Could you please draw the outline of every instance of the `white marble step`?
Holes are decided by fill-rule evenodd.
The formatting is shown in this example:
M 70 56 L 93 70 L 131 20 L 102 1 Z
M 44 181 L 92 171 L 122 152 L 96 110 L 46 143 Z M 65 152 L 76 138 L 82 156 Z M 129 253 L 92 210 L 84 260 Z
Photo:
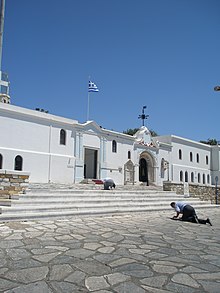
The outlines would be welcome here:
M 42 190 L 42 188 L 39 192 L 31 190 L 24 194 L 19 196 L 19 200 L 11 200 L 11 206 L 2 206 L 2 214 L 0 214 L 0 221 L 15 220 L 21 220 L 37 218 L 44 218 L 85 214 L 101 214 L 150 211 L 171 209 L 170 204 L 171 201 L 179 201 L 183 200 L 188 202 L 196 208 L 209 208 L 215 206 L 205 201 L 201 201 L 197 198 L 185 198 L 181 195 L 178 195 L 173 192 L 168 192 L 156 190 L 115 190 L 111 191 L 97 190 L 82 190 L 64 189 Z
M 103 209 L 94 209 L 96 208 L 87 209 L 89 208 L 77 210 L 71 211 L 73 210 L 59 211 L 61 210 L 53 211 L 48 211 L 45 213 L 40 212 L 36 210 L 34 211 L 36 212 L 26 210 L 23 214 L 19 213 L 17 214 L 12 212 L 10 213 L 0 215 L 0 221 L 22 221 L 34 219 L 42 219 L 59 218 L 63 218 L 72 216 L 83 215 L 100 215 L 111 214 L 111 215 L 124 213 L 139 212 L 145 212 L 166 211 L 170 210 L 172 215 L 174 213 L 170 207 L 156 206 L 149 206 L 148 208 L 144 207 L 144 208 L 137 207 L 139 208 L 129 207 L 123 208 L 117 207 L 117 209 L 113 208 L 106 208 L 103 212 Z M 200 209 L 220 208 L 220 206 L 212 205 L 208 204 L 204 205 L 205 204 L 201 205 L 198 204 L 195 206 L 196 210 Z

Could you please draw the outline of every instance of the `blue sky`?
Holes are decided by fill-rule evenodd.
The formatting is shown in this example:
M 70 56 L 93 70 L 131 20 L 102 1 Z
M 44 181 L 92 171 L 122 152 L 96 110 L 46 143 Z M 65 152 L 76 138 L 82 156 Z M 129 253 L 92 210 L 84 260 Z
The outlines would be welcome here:
M 161 135 L 172 134 L 199 141 L 214 138 L 220 141 L 220 92 L 214 92 L 213 87 L 220 84 L 220 0 L 58 0 L 6 0 L 2 69 L 9 74 L 11 85 L 10 91 L 12 104 L 30 109 L 43 108 L 53 114 L 85 122 L 87 117 L 88 77 L 98 86 L 100 92 L 90 94 L 90 120 L 94 120 L 103 127 L 121 132 L 126 129 L 139 127 L 143 124 L 138 118 L 143 106 L 147 106 L 146 113 L 150 116 L 144 125 Z

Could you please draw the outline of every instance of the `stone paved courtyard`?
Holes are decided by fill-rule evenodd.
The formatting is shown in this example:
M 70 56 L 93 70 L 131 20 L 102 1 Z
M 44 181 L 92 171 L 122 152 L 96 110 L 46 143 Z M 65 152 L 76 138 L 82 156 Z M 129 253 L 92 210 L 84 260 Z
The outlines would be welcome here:
M 114 292 L 120 293 L 127 292 L 135 293 L 150 292 L 156 293 L 175 292 L 197 292 L 220 293 L 220 217 L 219 208 L 214 209 L 197 211 L 199 217 L 210 217 L 214 226 L 187 223 L 170 220 L 174 211 L 158 213 L 135 213 L 126 215 L 88 216 L 51 220 L 0 223 L 0 292 L 30 293 L 62 292 L 66 293 L 89 292 L 101 293 Z

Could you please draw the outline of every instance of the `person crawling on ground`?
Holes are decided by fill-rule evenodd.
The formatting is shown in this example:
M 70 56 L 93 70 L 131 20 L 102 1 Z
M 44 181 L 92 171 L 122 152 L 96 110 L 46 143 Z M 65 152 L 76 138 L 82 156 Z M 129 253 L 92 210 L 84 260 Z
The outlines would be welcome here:
M 171 202 L 170 205 L 176 212 L 176 213 L 177 214 L 170 219 L 176 220 L 180 220 L 185 221 L 202 224 L 208 224 L 211 226 L 213 225 L 208 217 L 206 220 L 202 219 L 199 219 L 196 214 L 195 209 L 190 205 L 185 202 L 178 201 L 180 202 Z M 180 219 L 180 214 L 182 214 L 182 216 Z

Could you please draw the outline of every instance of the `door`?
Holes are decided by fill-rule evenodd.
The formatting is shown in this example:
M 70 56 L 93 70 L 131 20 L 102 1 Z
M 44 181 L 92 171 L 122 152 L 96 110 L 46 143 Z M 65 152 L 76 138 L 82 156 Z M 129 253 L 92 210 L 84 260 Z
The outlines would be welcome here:
M 85 149 L 84 160 L 84 178 L 91 179 L 97 179 L 97 155 L 98 151 L 93 149 L 89 149 L 87 148 Z
M 143 158 L 141 158 L 139 164 L 139 181 L 142 182 L 146 182 L 147 184 L 148 185 L 149 185 L 148 178 L 148 168 L 147 161 Z

